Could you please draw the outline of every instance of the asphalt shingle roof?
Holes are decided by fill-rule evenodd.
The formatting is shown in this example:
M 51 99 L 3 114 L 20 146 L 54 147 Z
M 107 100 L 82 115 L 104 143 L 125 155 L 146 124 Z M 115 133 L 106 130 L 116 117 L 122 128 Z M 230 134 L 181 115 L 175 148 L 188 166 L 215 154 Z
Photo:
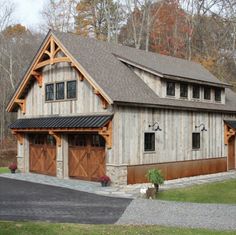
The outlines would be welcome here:
M 23 119 L 19 119 L 12 123 L 9 127 L 12 129 L 33 129 L 37 128 L 38 129 L 49 128 L 53 129 L 62 128 L 98 128 L 102 127 L 108 123 L 108 122 L 112 117 L 112 115 L 90 115 L 88 116 L 78 116 L 56 117 L 50 117 Z

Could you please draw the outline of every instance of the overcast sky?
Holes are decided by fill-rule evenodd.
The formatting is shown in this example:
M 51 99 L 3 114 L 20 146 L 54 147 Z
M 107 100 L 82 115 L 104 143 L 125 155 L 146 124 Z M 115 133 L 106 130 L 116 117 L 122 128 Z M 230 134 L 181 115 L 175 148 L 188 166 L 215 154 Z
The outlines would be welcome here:
M 48 1 L 46 0 L 12 0 L 12 1 L 15 5 L 15 17 L 16 23 L 20 23 L 24 25 L 29 28 L 34 28 L 43 21 L 40 15 L 40 11 L 42 11 L 44 3 Z

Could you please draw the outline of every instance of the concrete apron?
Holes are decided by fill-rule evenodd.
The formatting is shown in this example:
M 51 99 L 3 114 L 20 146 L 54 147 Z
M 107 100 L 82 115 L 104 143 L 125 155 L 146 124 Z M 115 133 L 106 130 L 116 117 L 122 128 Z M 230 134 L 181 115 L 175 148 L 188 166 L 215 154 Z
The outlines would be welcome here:
M 142 184 L 110 186 L 106 187 L 101 187 L 101 184 L 98 182 L 84 181 L 76 179 L 61 179 L 54 177 L 45 175 L 29 173 L 19 173 L 13 174 L 8 173 L 4 174 L 1 174 L 0 177 L 2 177 L 19 180 L 48 185 L 66 188 L 106 196 L 124 198 L 136 198 L 145 197 L 145 190 L 152 185 L 150 183 Z M 231 171 L 229 172 L 219 173 L 215 174 L 198 176 L 191 177 L 165 181 L 164 185 L 160 185 L 160 190 L 166 190 L 174 188 L 178 188 L 201 184 L 221 181 L 229 179 L 236 179 L 236 171 Z

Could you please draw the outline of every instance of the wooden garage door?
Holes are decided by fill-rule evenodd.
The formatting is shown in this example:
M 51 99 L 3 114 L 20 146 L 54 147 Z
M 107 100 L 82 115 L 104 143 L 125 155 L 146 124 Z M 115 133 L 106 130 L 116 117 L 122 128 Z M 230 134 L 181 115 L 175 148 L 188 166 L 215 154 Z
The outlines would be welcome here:
M 105 175 L 105 143 L 104 139 L 100 136 L 96 134 L 88 135 L 82 134 L 80 135 L 69 135 L 68 139 L 69 143 L 69 176 L 72 177 L 87 180 L 97 181 L 102 175 Z
M 30 171 L 32 172 L 44 174 L 54 176 L 56 176 L 56 145 L 55 140 L 52 136 L 48 135 L 45 135 L 39 134 L 37 135 L 31 135 L 30 138 Z

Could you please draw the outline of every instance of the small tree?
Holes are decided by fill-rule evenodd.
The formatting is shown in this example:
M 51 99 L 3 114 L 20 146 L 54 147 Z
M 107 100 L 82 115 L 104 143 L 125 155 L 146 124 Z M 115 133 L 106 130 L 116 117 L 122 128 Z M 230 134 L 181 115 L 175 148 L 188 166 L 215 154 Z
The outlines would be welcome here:
M 157 192 L 158 192 L 159 188 L 159 184 L 160 185 L 164 183 L 164 177 L 161 172 L 162 171 L 157 169 L 153 168 L 155 169 L 149 169 L 146 175 L 147 178 L 149 182 L 153 183 L 155 187 Z

